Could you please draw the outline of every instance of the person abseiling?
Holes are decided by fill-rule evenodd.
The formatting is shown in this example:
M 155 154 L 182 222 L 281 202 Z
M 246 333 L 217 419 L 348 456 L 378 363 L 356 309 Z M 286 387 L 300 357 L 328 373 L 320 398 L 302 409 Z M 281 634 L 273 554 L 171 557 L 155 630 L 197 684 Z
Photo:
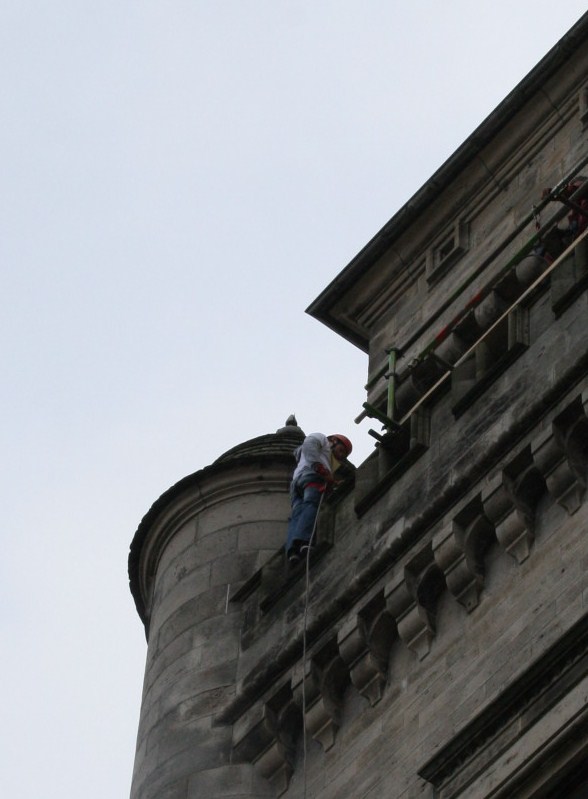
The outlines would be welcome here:
M 293 474 L 290 490 L 291 514 L 288 523 L 286 550 L 288 561 L 293 564 L 300 560 L 311 544 L 316 519 L 322 495 L 332 489 L 335 482 L 334 473 L 341 464 L 352 453 L 352 445 L 349 439 L 343 435 L 337 434 L 327 436 L 321 433 L 314 433 L 307 436 L 295 452 L 297 464 Z

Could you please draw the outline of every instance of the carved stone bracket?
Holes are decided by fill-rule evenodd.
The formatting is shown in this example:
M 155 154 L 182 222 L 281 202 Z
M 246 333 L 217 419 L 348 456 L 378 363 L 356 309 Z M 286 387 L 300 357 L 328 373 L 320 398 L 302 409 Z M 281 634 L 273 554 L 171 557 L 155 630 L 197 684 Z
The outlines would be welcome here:
M 343 693 L 349 682 L 349 674 L 338 650 L 336 639 L 334 637 L 320 650 L 312 655 L 310 659 L 296 670 L 292 678 L 292 688 L 295 700 L 299 708 L 305 706 L 304 721 L 306 729 L 313 739 L 318 741 L 326 752 L 333 746 L 340 723 Z
M 535 535 L 535 513 L 537 502 L 546 490 L 544 479 L 534 463 L 530 447 L 526 447 L 482 492 L 482 502 L 485 514 L 494 526 L 498 542 L 504 550 L 521 563 L 529 556 Z
M 435 631 L 435 610 L 438 596 L 445 586 L 444 574 L 434 560 L 432 549 L 429 545 L 405 566 L 404 572 L 386 586 L 385 590 L 386 608 L 396 622 L 399 636 L 406 646 L 417 654 L 418 658 L 422 659 L 428 654 Z
M 588 420 L 585 410 L 585 405 L 580 396 L 568 408 L 554 419 L 553 426 L 554 436 L 559 446 L 564 453 L 570 470 L 576 480 L 578 496 L 580 503 L 583 499 L 588 481 Z
M 544 476 L 548 491 L 557 502 L 569 512 L 570 516 L 578 510 L 583 500 L 587 484 L 586 472 L 588 463 L 588 420 L 585 414 L 582 399 L 579 397 L 553 420 L 551 429 L 544 431 L 532 444 L 533 458 L 538 468 Z
M 349 670 L 351 681 L 356 688 L 373 706 L 381 699 L 387 679 L 388 660 L 391 645 L 397 634 L 395 621 L 385 608 L 384 592 L 380 591 L 360 612 L 345 623 L 338 634 L 339 651 Z
M 300 713 L 293 700 L 290 686 L 286 684 L 267 702 L 254 705 L 250 710 L 235 723 L 234 731 L 233 762 L 250 762 L 254 764 L 257 771 L 273 785 L 278 797 L 287 790 L 293 772 L 295 753 L 295 741 L 300 725 Z
M 433 539 L 433 547 L 436 562 L 444 574 L 448 589 L 453 595 L 469 612 L 478 605 L 480 592 L 484 582 L 484 554 L 494 539 L 494 529 L 484 513 L 480 498 L 470 503 Z

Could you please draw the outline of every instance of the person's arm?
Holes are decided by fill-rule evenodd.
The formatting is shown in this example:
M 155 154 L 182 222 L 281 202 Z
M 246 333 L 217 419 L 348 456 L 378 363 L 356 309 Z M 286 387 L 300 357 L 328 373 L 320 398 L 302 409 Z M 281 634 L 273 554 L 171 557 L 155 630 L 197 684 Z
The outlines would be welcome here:
M 333 476 L 331 470 L 325 466 L 324 462 L 329 446 L 326 437 L 311 434 L 303 441 L 303 453 L 307 462 L 312 465 L 313 470 L 323 478 L 330 485 L 333 481 Z
M 323 457 L 325 442 L 315 435 L 311 434 L 305 438 L 302 447 L 302 452 L 307 462 L 314 465 L 321 462 L 321 455 Z

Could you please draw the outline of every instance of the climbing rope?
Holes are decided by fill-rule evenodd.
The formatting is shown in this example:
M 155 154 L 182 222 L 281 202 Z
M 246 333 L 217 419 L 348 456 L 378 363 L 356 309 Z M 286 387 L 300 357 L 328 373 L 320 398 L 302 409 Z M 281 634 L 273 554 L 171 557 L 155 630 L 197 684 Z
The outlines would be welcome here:
M 302 660 L 302 716 L 303 738 L 303 799 L 307 798 L 307 746 L 306 723 L 306 679 L 307 637 L 307 624 L 310 586 L 310 554 L 316 531 L 319 513 L 321 508 L 324 496 L 324 491 L 321 495 L 306 553 L 305 566 L 305 596 L 303 626 L 303 636 L 302 641 L 303 645 Z

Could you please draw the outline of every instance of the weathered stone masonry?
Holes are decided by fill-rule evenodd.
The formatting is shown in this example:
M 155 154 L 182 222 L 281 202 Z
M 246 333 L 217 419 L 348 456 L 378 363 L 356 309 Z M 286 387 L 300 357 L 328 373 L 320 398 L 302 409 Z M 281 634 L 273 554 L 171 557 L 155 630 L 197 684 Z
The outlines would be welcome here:
M 530 797 L 578 799 L 587 794 L 588 698 L 588 235 L 569 235 L 557 249 L 571 209 L 555 198 L 541 201 L 543 189 L 569 183 L 572 204 L 588 196 L 588 18 L 587 14 L 315 301 L 308 311 L 369 353 L 366 413 L 378 427 L 373 455 L 355 469 L 322 510 L 307 597 L 303 568 L 287 573 L 283 553 L 292 452 L 303 434 L 294 424 L 234 448 L 209 467 L 181 481 L 158 500 L 138 527 L 129 558 L 131 589 L 147 631 L 148 650 L 132 797 L 165 799 L 272 796 L 371 799 Z M 547 253 L 535 251 L 533 206 L 538 209 Z M 380 426 L 389 413 L 392 379 L 394 425 Z M 395 374 L 390 374 L 389 348 L 399 351 Z

